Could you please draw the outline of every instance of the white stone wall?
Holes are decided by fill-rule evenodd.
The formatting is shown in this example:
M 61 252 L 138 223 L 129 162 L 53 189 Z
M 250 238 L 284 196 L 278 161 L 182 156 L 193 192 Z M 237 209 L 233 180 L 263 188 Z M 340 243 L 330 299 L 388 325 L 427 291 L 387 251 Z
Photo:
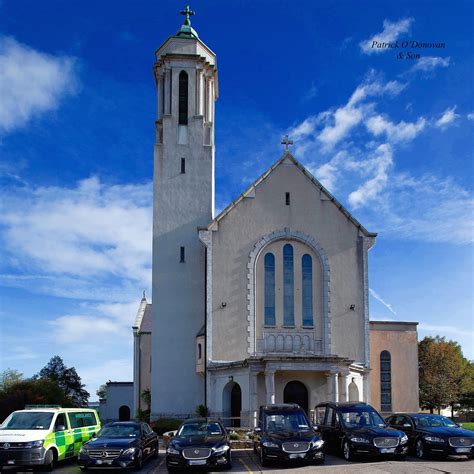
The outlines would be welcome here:
M 212 232 L 212 360 L 241 360 L 248 357 L 252 336 L 249 332 L 248 307 L 251 298 L 248 277 L 250 255 L 256 244 L 263 236 L 288 229 L 290 233 L 299 233 L 311 237 L 323 250 L 327 260 L 329 272 L 328 312 L 331 344 L 330 352 L 335 355 L 347 357 L 361 363 L 366 363 L 366 334 L 363 260 L 358 242 L 361 232 L 348 217 L 309 180 L 293 162 L 286 160 L 255 188 L 254 197 L 245 198 L 218 222 L 217 231 Z M 285 192 L 290 192 L 291 206 L 285 206 Z M 349 310 L 354 303 L 355 311 Z

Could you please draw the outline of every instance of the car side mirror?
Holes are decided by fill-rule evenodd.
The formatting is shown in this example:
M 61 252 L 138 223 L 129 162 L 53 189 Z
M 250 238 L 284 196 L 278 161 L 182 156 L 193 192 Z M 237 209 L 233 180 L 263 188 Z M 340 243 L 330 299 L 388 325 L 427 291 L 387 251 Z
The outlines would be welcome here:
M 92 437 L 91 435 L 92 438 L 97 438 L 97 433 L 92 433 Z
M 463 426 L 463 424 L 461 423 L 457 423 L 458 427 L 462 428 Z
M 55 429 L 56 432 L 63 431 L 67 430 L 65 429 L 67 428 L 63 425 L 58 425 Z

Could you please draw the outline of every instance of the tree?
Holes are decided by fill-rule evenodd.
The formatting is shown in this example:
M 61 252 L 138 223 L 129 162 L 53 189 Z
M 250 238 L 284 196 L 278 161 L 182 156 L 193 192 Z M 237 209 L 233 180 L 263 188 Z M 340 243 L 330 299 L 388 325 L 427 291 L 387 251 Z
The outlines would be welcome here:
M 100 385 L 96 392 L 96 393 L 100 400 L 101 399 L 106 399 L 106 384 L 101 384 L 103 385 Z
M 431 414 L 435 408 L 440 412 L 441 408 L 449 406 L 459 400 L 461 393 L 461 385 L 465 372 L 465 361 L 460 347 L 458 343 L 454 341 L 446 341 L 444 337 L 436 336 L 435 338 L 429 337 L 425 337 L 419 344 L 419 373 L 420 407 L 430 409 Z
M 85 384 L 82 384 L 80 376 L 77 373 L 75 367 L 66 367 L 61 357 L 59 356 L 53 356 L 48 363 L 35 377 L 41 379 L 48 379 L 57 383 L 59 387 L 63 390 L 68 400 L 70 400 L 73 406 L 83 406 L 87 405 L 89 394 L 84 388 Z
M 16 370 L 8 368 L 4 371 L 0 373 L 0 390 L 4 390 L 11 386 L 13 384 L 23 379 L 23 374 Z
M 0 390 L 0 422 L 4 420 L 10 413 L 16 410 L 24 409 L 26 405 L 42 405 L 49 404 L 65 406 L 71 406 L 70 400 L 65 396 L 64 392 L 55 381 L 47 379 L 35 379 L 31 379 L 21 380 L 13 382 Z

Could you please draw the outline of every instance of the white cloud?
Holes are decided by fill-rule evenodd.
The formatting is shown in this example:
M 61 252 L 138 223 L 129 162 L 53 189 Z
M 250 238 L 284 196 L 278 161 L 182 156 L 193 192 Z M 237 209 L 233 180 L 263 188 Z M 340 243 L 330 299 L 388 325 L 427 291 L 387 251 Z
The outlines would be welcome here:
M 392 305 L 383 300 L 383 298 L 371 288 L 369 288 L 369 291 L 372 296 L 387 308 L 391 312 L 395 315 L 396 315 L 396 313 L 393 308 Z
M 459 114 L 455 114 L 456 106 L 452 106 L 454 107 L 448 108 L 446 109 L 441 116 L 435 123 L 436 128 L 444 128 L 453 123 L 459 118 Z
M 394 142 L 407 142 L 413 140 L 425 127 L 426 121 L 422 116 L 414 123 L 400 121 L 397 125 L 381 115 L 375 115 L 368 118 L 365 124 L 368 130 L 376 136 L 383 134 L 385 134 L 389 141 Z
M 389 143 L 379 145 L 375 151 L 374 157 L 364 163 L 365 167 L 368 172 L 372 172 L 373 176 L 362 184 L 354 191 L 349 194 L 348 199 L 350 205 L 354 208 L 358 208 L 363 206 L 377 197 L 381 191 L 385 188 L 388 180 L 388 172 L 393 164 L 393 153 L 392 148 Z
M 474 121 L 474 112 L 469 113 L 467 115 L 467 119 L 472 121 L 473 119 Z
M 378 44 L 383 43 L 388 43 L 396 41 L 400 36 L 401 34 L 409 32 L 414 19 L 412 18 L 405 18 L 395 22 L 385 19 L 383 23 L 383 28 L 382 32 L 375 34 L 369 39 L 361 42 L 360 46 L 363 52 L 367 54 L 378 53 L 389 51 L 391 48 L 377 47 Z
M 55 56 L 37 51 L 8 37 L 0 37 L 0 95 L 2 102 L 0 109 L 0 132 L 6 132 L 25 125 L 31 118 L 48 111 L 56 109 L 63 98 L 76 92 L 78 87 L 77 74 L 74 59 L 66 56 Z
M 114 293 L 123 293 L 122 298 L 127 298 L 129 289 L 138 287 L 138 291 L 150 287 L 151 271 L 152 187 L 150 183 L 139 185 L 110 185 L 103 183 L 97 178 L 90 178 L 79 182 L 75 187 L 64 187 L 12 188 L 2 199 L 0 216 L 1 234 L 9 264 L 17 268 L 14 274 L 4 274 L 2 280 L 8 285 L 27 286 L 32 278 L 47 291 L 53 287 L 52 293 L 75 297 L 84 297 L 110 300 L 109 288 Z
M 409 71 L 413 73 L 416 72 L 430 72 L 440 67 L 448 67 L 450 64 L 450 57 L 444 58 L 440 57 L 428 56 L 424 56 L 419 59 L 416 62 Z

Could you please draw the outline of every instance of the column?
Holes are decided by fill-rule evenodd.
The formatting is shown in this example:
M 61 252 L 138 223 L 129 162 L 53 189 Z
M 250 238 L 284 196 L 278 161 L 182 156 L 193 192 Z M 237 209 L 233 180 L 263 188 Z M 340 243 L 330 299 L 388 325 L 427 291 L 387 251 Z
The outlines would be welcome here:
M 255 428 L 257 425 L 258 419 L 257 421 L 258 415 L 258 393 L 257 376 L 257 372 L 250 370 L 249 375 L 249 406 L 250 428 Z
M 366 403 L 370 403 L 370 387 L 369 372 L 365 372 L 363 375 L 363 401 Z
M 331 371 L 326 374 L 327 380 L 327 386 L 328 400 L 330 401 L 337 402 L 339 401 L 338 378 L 338 372 L 336 371 Z
M 266 403 L 269 404 L 274 404 L 275 402 L 275 381 L 274 383 L 275 370 L 266 370 L 265 372 L 265 376 L 266 398 Z
M 341 402 L 345 402 L 349 401 L 349 395 L 348 388 L 350 381 L 350 371 L 344 371 L 340 373 L 339 378 L 339 401 Z

